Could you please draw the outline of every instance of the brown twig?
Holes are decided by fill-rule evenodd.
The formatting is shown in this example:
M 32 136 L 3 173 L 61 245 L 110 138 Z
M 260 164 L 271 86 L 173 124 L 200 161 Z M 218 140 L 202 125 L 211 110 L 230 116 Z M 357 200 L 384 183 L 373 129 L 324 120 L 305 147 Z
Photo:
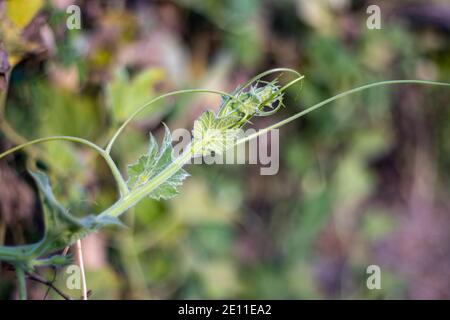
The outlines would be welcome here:
M 57 269 L 54 267 L 52 267 L 53 275 L 53 277 L 51 281 L 49 282 L 52 284 L 56 281 L 57 273 Z M 47 300 L 46 299 L 51 289 L 51 286 L 48 286 L 48 287 L 45 294 L 43 298 L 43 300 Z
M 58 288 L 51 282 L 38 275 L 34 274 L 27 273 L 27 275 L 29 278 L 29 279 L 34 281 L 45 285 L 52 289 L 63 298 L 66 300 L 74 300 L 69 296 L 67 295 Z
M 87 287 L 85 271 L 84 264 L 82 247 L 80 238 L 78 239 L 76 243 L 76 247 L 78 262 L 81 271 L 82 289 L 82 296 L 83 300 L 88 300 Z

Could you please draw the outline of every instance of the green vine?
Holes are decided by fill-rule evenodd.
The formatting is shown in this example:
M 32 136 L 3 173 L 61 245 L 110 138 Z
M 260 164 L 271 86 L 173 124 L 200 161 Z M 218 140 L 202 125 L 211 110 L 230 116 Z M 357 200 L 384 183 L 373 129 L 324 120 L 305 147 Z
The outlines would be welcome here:
M 95 232 L 109 225 L 121 225 L 119 217 L 147 196 L 156 199 L 168 199 L 177 195 L 177 189 L 189 175 L 182 167 L 193 157 L 206 155 L 212 152 L 221 153 L 231 146 L 243 143 L 282 126 L 347 95 L 382 85 L 407 84 L 450 86 L 449 83 L 415 80 L 400 80 L 384 81 L 361 86 L 336 95 L 251 135 L 244 137 L 238 137 L 238 131 L 254 117 L 270 116 L 283 107 L 283 92 L 291 86 L 303 80 L 303 76 L 293 69 L 280 68 L 269 70 L 254 77 L 238 88 L 231 94 L 215 90 L 194 89 L 171 92 L 160 96 L 148 102 L 136 110 L 119 128 L 112 136 L 104 149 L 93 142 L 81 138 L 68 136 L 55 136 L 38 139 L 21 144 L 0 154 L 0 159 L 15 152 L 34 145 L 54 141 L 65 141 L 82 144 L 94 150 L 107 164 L 115 180 L 120 195 L 117 201 L 100 214 L 93 214 L 78 218 L 70 214 L 55 198 L 47 176 L 42 172 L 30 172 L 39 190 L 44 214 L 45 229 L 43 238 L 36 243 L 17 246 L 0 246 L 0 261 L 5 261 L 12 265 L 16 270 L 20 299 L 26 299 L 26 274 L 32 272 L 38 266 L 61 266 L 70 263 L 70 258 L 55 253 L 90 233 Z M 148 151 L 133 164 L 128 167 L 128 181 L 125 180 L 110 154 L 116 140 L 123 130 L 138 114 L 158 101 L 168 97 L 188 93 L 208 93 L 221 95 L 222 100 L 220 107 L 216 113 L 210 110 L 205 111 L 194 123 L 192 132 L 193 140 L 179 157 L 173 158 L 170 131 L 165 127 L 165 136 L 160 147 L 151 135 Z M 267 82 L 260 80 L 264 77 L 276 73 L 291 73 L 295 78 L 282 87 L 277 81 Z

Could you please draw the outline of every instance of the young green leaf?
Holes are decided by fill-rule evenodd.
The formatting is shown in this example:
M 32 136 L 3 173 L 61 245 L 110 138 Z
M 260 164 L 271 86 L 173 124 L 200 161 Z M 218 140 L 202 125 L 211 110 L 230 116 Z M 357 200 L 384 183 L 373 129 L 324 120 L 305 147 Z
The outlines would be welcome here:
M 246 124 L 254 116 L 263 116 L 271 114 L 277 110 L 282 104 L 282 94 L 275 81 L 268 83 L 261 82 L 250 88 L 250 90 L 245 92 L 238 88 L 234 93 L 236 100 L 223 96 L 221 105 L 217 115 L 213 112 L 209 110 L 205 111 L 194 123 L 192 132 L 193 136 L 193 154 L 207 156 L 213 153 L 222 154 L 228 149 L 235 145 L 242 132 L 240 128 Z M 271 111 L 263 111 L 266 107 Z M 258 85 L 264 83 L 263 87 Z
M 40 192 L 41 198 L 43 205 L 45 229 L 43 241 L 48 241 L 50 238 L 56 246 L 62 246 L 67 245 L 84 236 L 91 232 L 96 231 L 107 225 L 123 225 L 117 218 L 111 217 L 107 218 L 93 215 L 88 215 L 82 218 L 78 218 L 70 214 L 68 210 L 63 207 L 55 198 L 48 178 L 46 174 L 42 172 L 30 172 Z
M 209 155 L 213 152 L 221 154 L 229 147 L 233 146 L 238 137 L 240 131 L 239 128 L 234 128 L 239 120 L 236 116 L 232 115 L 222 118 L 217 118 L 213 112 L 207 109 L 194 123 L 193 130 L 192 130 L 194 150 L 193 151 L 195 155 Z
M 140 157 L 137 162 L 129 166 L 127 171 L 129 177 L 127 182 L 130 192 L 144 185 L 160 173 L 173 162 L 172 152 L 173 150 L 171 142 L 172 138 L 169 130 L 165 125 L 165 135 L 160 148 L 158 151 L 158 145 L 152 134 L 150 134 L 150 143 L 148 152 Z M 157 200 L 162 199 L 169 199 L 177 195 L 178 193 L 177 189 L 189 175 L 184 169 L 180 168 L 180 169 L 148 195 L 149 197 Z
M 72 229 L 78 229 L 82 227 L 82 225 L 78 220 L 78 219 L 69 214 L 67 210 L 58 202 L 54 196 L 49 180 L 46 174 L 42 172 L 30 172 L 39 190 L 43 207 L 44 218 L 45 228 L 46 228 L 45 232 L 48 233 L 62 229 L 67 228 Z
M 229 115 L 233 114 L 238 117 L 242 117 L 241 125 L 245 124 L 252 116 L 263 116 L 271 114 L 264 111 L 264 107 L 270 110 L 276 110 L 283 105 L 283 93 L 279 90 L 281 90 L 276 81 L 268 82 L 269 83 L 260 81 L 253 86 L 252 85 L 248 91 L 241 91 L 243 88 L 236 89 L 234 94 L 237 100 L 232 100 L 228 97 L 223 97 L 220 109 L 219 110 L 219 115 Z
M 0 260 L 8 261 L 12 264 L 25 270 L 32 270 L 34 266 L 52 265 L 55 263 L 51 255 L 56 251 L 72 244 L 79 239 L 108 225 L 121 225 L 120 219 L 113 217 L 109 217 L 90 215 L 80 218 L 74 216 L 57 201 L 52 191 L 48 178 L 44 172 L 30 172 L 31 175 L 35 181 L 38 188 L 41 200 L 45 225 L 44 234 L 41 240 L 36 243 L 13 247 L 0 246 Z M 46 259 L 37 259 L 43 256 L 50 256 Z

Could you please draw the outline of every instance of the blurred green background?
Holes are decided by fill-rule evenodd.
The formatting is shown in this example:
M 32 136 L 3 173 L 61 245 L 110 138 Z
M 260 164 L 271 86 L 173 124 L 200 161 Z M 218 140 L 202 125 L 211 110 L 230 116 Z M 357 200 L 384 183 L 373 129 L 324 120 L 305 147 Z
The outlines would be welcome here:
M 159 202 L 147 199 L 124 217 L 126 229 L 111 229 L 83 240 L 89 288 L 94 299 L 284 298 L 297 299 L 387 299 L 450 298 L 450 89 L 425 86 L 399 85 L 376 88 L 345 98 L 280 129 L 280 172 L 274 176 L 260 176 L 258 165 L 187 166 L 191 175 L 175 200 Z M 302 87 L 291 88 L 286 94 L 286 108 L 274 116 L 254 121 L 253 127 L 262 128 L 347 89 L 375 81 L 393 79 L 423 79 L 450 82 L 450 5 L 448 1 L 254 0 L 103 1 L 37 0 L 0 0 L 0 63 L 1 120 L 0 147 L 2 151 L 26 140 L 52 135 L 75 135 L 102 144 L 135 108 L 157 95 L 178 89 L 203 88 L 230 91 L 256 74 L 274 67 L 292 67 L 306 76 Z M 25 168 L 33 160 L 50 174 L 59 199 L 77 215 L 102 211 L 115 201 L 117 194 L 107 166 L 90 151 L 70 143 L 52 142 L 13 155 L 0 163 L 0 244 L 18 244 L 38 240 L 43 228 L 35 190 Z M 189 128 L 204 109 L 218 107 L 218 97 L 202 94 L 167 99 L 143 115 L 125 131 L 112 153 L 123 170 L 145 150 L 149 131 L 161 138 L 163 121 L 171 128 Z M 14 273 L 3 263 L 0 273 L 0 299 L 16 298 Z M 369 290 L 366 286 L 367 266 L 378 265 L 382 270 L 381 290 Z M 68 5 L 78 4 L 82 14 L 80 31 L 66 28 Z M 370 15 L 365 11 L 371 3 L 381 7 L 381 29 L 370 30 L 365 24 Z M 65 288 L 66 270 L 58 270 L 55 284 L 76 299 L 82 293 Z M 31 298 L 42 299 L 47 288 L 30 282 Z M 52 269 L 39 271 L 50 280 L 54 275 Z M 60 299 L 51 292 L 49 298 Z

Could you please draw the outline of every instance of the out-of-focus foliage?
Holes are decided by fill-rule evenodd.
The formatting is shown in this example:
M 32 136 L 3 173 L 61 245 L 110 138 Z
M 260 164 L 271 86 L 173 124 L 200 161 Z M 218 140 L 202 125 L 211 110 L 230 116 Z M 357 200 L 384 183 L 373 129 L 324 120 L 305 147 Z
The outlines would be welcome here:
M 274 176 L 260 176 L 258 165 L 190 165 L 187 169 L 192 176 L 180 189 L 180 196 L 162 203 L 148 198 L 125 216 L 126 229 L 115 228 L 83 240 L 89 287 L 93 298 L 450 298 L 450 240 L 450 141 L 449 90 L 415 86 L 394 86 L 374 89 L 345 98 L 280 129 L 280 172 Z M 383 79 L 419 78 L 450 82 L 450 21 L 448 1 L 377 1 L 382 13 L 382 29 L 370 31 L 366 26 L 368 1 L 294 0 L 270 1 L 243 0 L 223 1 L 180 0 L 176 1 L 74 1 L 82 10 L 82 30 L 66 29 L 66 9 L 73 1 L 0 0 L 0 51 L 7 53 L 10 66 L 8 93 L 3 114 L 10 128 L 2 124 L 1 150 L 25 140 L 51 135 L 76 135 L 103 144 L 118 125 L 143 103 L 167 91 L 197 87 L 229 91 L 259 72 L 272 67 L 292 67 L 307 76 L 303 84 L 288 90 L 284 98 L 286 107 L 275 116 L 251 121 L 259 129 L 346 89 Z M 0 243 L 18 243 L 35 240 L 43 231 L 40 210 L 29 200 L 30 214 L 17 213 L 7 189 L 17 187 L 17 193 L 36 193 L 24 167 L 32 160 L 49 173 L 56 196 L 73 215 L 80 216 L 103 210 L 116 200 L 116 191 L 107 167 L 88 150 L 76 145 L 50 142 L 8 158 L 0 168 Z M 164 136 L 163 121 L 171 128 L 192 128 L 193 122 L 203 111 L 220 106 L 219 96 L 200 94 L 166 99 L 142 114 L 121 136 L 111 152 L 123 169 L 147 149 L 149 130 L 160 140 Z M 0 298 L 14 297 L 14 276 L 3 264 L 0 277 Z M 382 268 L 382 290 L 368 290 L 366 268 L 374 263 Z M 79 290 L 66 289 L 66 270 L 59 270 L 55 284 L 74 297 L 82 296 Z M 32 298 L 42 299 L 46 288 L 32 284 Z M 51 279 L 52 270 L 42 270 L 42 274 Z M 6 217 L 20 216 L 17 222 Z
M 120 122 L 125 121 L 138 107 L 143 105 L 155 97 L 154 92 L 149 92 L 149 88 L 153 88 L 158 82 L 163 80 L 164 76 L 162 70 L 154 68 L 150 68 L 131 79 L 126 71 L 122 69 L 116 70 L 114 73 L 114 77 L 108 84 L 107 93 L 108 91 L 108 102 L 111 109 L 112 116 L 116 122 Z M 149 108 L 147 112 L 143 112 L 138 116 L 141 118 L 145 118 L 155 111 L 155 107 Z

